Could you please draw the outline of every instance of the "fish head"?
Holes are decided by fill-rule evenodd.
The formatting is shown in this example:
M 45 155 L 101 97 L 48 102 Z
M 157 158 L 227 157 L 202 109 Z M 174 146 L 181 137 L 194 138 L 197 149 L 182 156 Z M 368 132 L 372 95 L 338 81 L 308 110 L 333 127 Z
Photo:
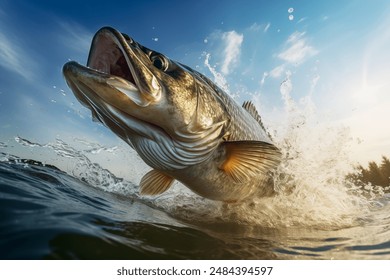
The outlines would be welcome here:
M 212 87 L 205 77 L 188 67 L 174 61 L 162 54 L 142 46 L 127 35 L 109 27 L 104 27 L 97 32 L 93 39 L 86 67 L 74 62 L 69 62 L 64 65 L 63 70 L 66 81 L 80 102 L 92 111 L 93 119 L 101 122 L 132 146 L 150 166 L 160 169 L 169 169 L 182 168 L 203 161 L 218 146 L 223 136 L 223 130 L 225 123 L 223 105 L 219 100 Z

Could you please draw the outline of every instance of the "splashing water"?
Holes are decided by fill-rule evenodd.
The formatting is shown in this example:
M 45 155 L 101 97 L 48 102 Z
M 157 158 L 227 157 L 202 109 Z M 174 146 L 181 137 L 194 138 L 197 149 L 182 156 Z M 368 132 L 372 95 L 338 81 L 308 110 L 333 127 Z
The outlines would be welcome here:
M 235 95 L 230 92 L 229 84 L 223 74 L 219 72 L 214 68 L 216 67 L 211 66 L 209 61 L 211 56 L 209 53 L 204 53 L 205 57 L 205 59 L 204 63 L 213 76 L 214 78 L 214 82 L 223 90 L 229 95 L 233 98 L 237 98 L 238 96 Z
M 294 226 L 328 229 L 342 228 L 354 226 L 370 212 L 371 202 L 365 198 L 354 193 L 354 186 L 345 181 L 345 175 L 351 171 L 352 163 L 348 157 L 348 148 L 352 141 L 348 128 L 329 126 L 318 121 L 314 105 L 308 97 L 298 104 L 292 98 L 290 94 L 293 86 L 291 78 L 291 72 L 287 72 L 285 81 L 280 85 L 280 91 L 284 106 L 285 121 L 271 133 L 274 141 L 281 150 L 283 155 L 282 163 L 275 174 L 274 187 L 278 194 L 274 197 L 267 198 L 255 197 L 251 201 L 235 204 L 226 204 L 205 199 L 196 195 L 183 186 L 177 183 L 167 192 L 155 198 L 139 197 L 137 185 L 139 181 L 129 182 L 116 177 L 113 173 L 90 160 L 89 155 L 107 151 L 114 161 L 117 153 L 121 153 L 120 148 L 114 147 L 108 148 L 98 144 L 79 139 L 74 140 L 88 148 L 83 150 L 77 150 L 58 138 L 55 143 L 42 144 L 34 143 L 20 137 L 14 138 L 19 144 L 32 148 L 48 148 L 52 150 L 60 157 L 67 159 L 72 159 L 76 162 L 70 169 L 71 175 L 84 181 L 91 185 L 107 191 L 117 193 L 141 200 L 145 203 L 154 206 L 175 217 L 184 220 L 202 223 L 229 223 L 276 228 Z M 222 79 L 223 85 L 227 86 L 225 78 L 208 64 L 209 56 L 206 56 L 205 64 L 211 69 L 216 79 Z M 148 171 L 144 168 L 139 168 L 136 172 L 139 176 L 138 180 Z M 258 99 L 254 98 L 253 102 L 258 104 Z
M 289 8 L 288 11 L 289 15 L 288 18 L 290 21 L 294 20 L 294 15 L 292 13 L 294 12 L 294 8 Z
M 331 126 L 319 122 L 315 113 L 315 107 L 309 97 L 303 99 L 301 106 L 295 103 L 290 94 L 292 90 L 291 72 L 287 72 L 285 81 L 280 85 L 280 92 L 284 105 L 286 120 L 274 133 L 273 138 L 276 144 L 281 150 L 283 154 L 282 163 L 275 175 L 274 184 L 278 195 L 270 198 L 254 198 L 249 202 L 238 204 L 226 204 L 210 201 L 189 195 L 183 192 L 155 199 L 155 204 L 161 206 L 170 212 L 190 220 L 196 219 L 209 222 L 229 222 L 267 227 L 303 226 L 330 229 L 349 227 L 355 225 L 370 212 L 371 205 L 370 201 L 354 192 L 354 186 L 345 180 L 346 174 L 351 171 L 353 165 L 348 156 L 348 149 L 352 140 L 348 128 Z M 213 68 L 215 79 L 219 79 L 217 72 Z
M 51 143 L 43 144 L 35 143 L 17 136 L 15 137 L 15 141 L 23 146 L 33 148 L 48 148 L 54 151 L 59 157 L 73 160 L 74 164 L 70 167 L 68 172 L 73 176 L 89 184 L 89 185 L 98 187 L 106 191 L 118 193 L 125 195 L 135 195 L 135 185 L 116 177 L 113 173 L 108 170 L 103 168 L 98 164 L 91 161 L 86 154 L 87 153 L 95 154 L 103 151 L 112 152 L 117 150 L 117 147 L 107 148 L 95 143 L 91 143 L 87 141 L 75 138 L 76 141 L 88 146 L 88 148 L 84 150 L 77 150 L 60 139 L 56 139 L 56 143 Z
M 311 227 L 330 228 L 346 227 L 354 225 L 360 218 L 368 213 L 370 204 L 366 199 L 352 192 L 353 186 L 345 180 L 346 174 L 351 171 L 352 163 L 348 156 L 348 149 L 352 140 L 348 128 L 331 126 L 321 123 L 315 113 L 315 107 L 309 96 L 303 99 L 300 107 L 291 97 L 292 85 L 291 72 L 286 72 L 286 78 L 280 86 L 280 91 L 284 105 L 286 117 L 286 121 L 273 136 L 276 145 L 281 149 L 283 156 L 282 162 L 275 175 L 275 188 L 280 194 L 272 198 L 262 199 L 256 199 L 257 207 L 254 216 L 250 219 L 256 219 L 258 214 L 262 222 L 269 223 L 274 226 L 281 226 L 302 225 Z

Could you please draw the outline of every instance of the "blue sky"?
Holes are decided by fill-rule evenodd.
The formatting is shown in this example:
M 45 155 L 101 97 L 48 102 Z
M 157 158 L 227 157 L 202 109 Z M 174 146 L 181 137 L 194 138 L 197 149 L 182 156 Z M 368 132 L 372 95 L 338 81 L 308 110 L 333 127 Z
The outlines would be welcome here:
M 70 59 L 85 63 L 93 34 L 101 27 L 108 25 L 128 34 L 143 45 L 156 50 L 205 74 L 227 88 L 239 103 L 247 99 L 254 99 L 262 116 L 270 126 L 280 127 L 285 120 L 285 107 L 280 85 L 288 78 L 290 82 L 288 94 L 298 104 L 302 104 L 301 99 L 309 97 L 314 105 L 318 121 L 330 126 L 347 126 L 350 130 L 351 138 L 358 139 L 351 144 L 351 158 L 361 162 L 373 159 L 378 160 L 382 154 L 390 155 L 390 131 L 388 121 L 390 117 L 390 35 L 389 1 L 219 1 L 203 0 L 189 1 L 0 1 L 0 142 L 18 150 L 13 138 L 18 135 L 31 140 L 45 143 L 60 138 L 65 140 L 75 138 L 86 139 L 108 145 L 115 145 L 119 141 L 111 132 L 91 121 L 89 112 L 78 103 L 64 82 L 61 71 L 62 65 Z

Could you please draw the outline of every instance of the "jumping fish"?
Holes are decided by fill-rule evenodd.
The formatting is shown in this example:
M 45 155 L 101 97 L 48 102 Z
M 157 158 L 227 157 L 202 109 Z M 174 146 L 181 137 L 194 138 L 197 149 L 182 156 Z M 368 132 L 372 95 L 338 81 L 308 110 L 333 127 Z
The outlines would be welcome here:
M 144 47 L 128 36 L 110 27 L 103 27 L 94 35 L 86 67 L 72 61 L 63 65 L 63 73 L 67 83 L 79 101 L 92 112 L 92 118 L 102 123 L 132 147 L 152 170 L 142 177 L 140 184 L 140 195 L 157 195 L 167 191 L 176 179 L 199 195 L 214 200 L 229 202 L 238 202 L 256 194 L 265 195 L 274 192 L 270 177 L 281 161 L 281 153 L 273 144 L 264 127 L 255 106 L 249 101 L 240 106 L 230 97 L 205 76 L 184 65 L 174 61 L 162 54 Z

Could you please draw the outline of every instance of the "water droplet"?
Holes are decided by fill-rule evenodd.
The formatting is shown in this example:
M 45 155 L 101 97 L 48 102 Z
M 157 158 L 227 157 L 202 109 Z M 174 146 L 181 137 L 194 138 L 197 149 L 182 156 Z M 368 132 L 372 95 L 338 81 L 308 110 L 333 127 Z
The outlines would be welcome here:
M 288 13 L 293 13 L 294 11 L 294 7 L 293 9 L 292 7 L 288 9 Z
M 153 41 L 157 42 L 159 39 L 160 38 L 155 37 L 157 38 L 152 38 Z
M 208 39 L 204 39 L 204 43 L 208 44 L 206 43 L 208 43 Z
M 289 19 L 291 22 L 294 18 L 294 16 L 293 15 L 289 15 Z
M 51 101 L 52 103 L 56 103 L 57 101 L 53 99 Z

